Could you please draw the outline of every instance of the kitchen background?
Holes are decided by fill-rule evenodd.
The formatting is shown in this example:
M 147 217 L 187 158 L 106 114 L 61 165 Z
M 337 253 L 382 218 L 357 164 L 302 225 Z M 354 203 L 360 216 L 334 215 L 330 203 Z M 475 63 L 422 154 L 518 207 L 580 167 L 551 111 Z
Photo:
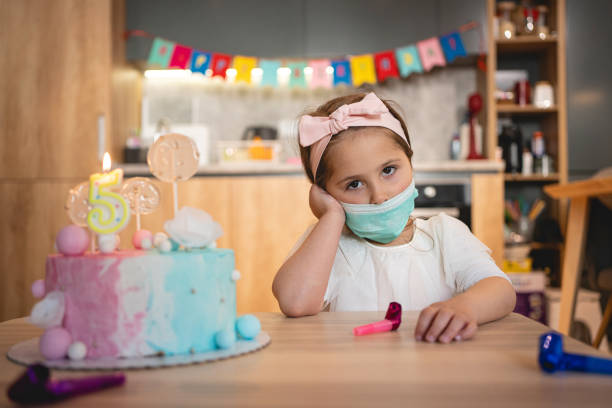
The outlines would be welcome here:
M 349 53 L 357 54 L 398 47 L 450 31 L 470 21 L 476 21 L 486 27 L 486 0 L 379 1 L 355 0 L 308 0 L 243 2 L 239 1 L 176 1 L 171 8 L 165 0 L 127 0 L 126 5 L 126 29 L 138 29 L 199 49 L 264 57 L 333 57 Z M 586 177 L 609 164 L 612 139 L 608 134 L 607 113 L 612 102 L 612 82 L 609 77 L 612 61 L 603 47 L 586 46 L 597 39 L 609 38 L 611 29 L 604 21 L 612 6 L 604 0 L 567 0 L 567 27 L 568 163 L 570 179 Z M 215 140 L 240 139 L 245 126 L 265 124 L 279 127 L 281 137 L 293 137 L 292 121 L 307 107 L 314 107 L 334 94 L 344 94 L 346 90 L 310 92 L 251 89 L 206 84 L 196 81 L 144 81 L 143 96 L 149 103 L 148 124 L 153 128 L 162 117 L 175 124 L 198 124 L 206 126 L 211 143 L 210 158 L 216 159 Z M 405 115 L 415 148 L 416 162 L 448 159 L 450 139 L 465 118 L 467 96 L 477 88 L 477 69 L 472 63 L 469 67 L 455 66 L 373 87 L 380 94 L 399 103 Z M 133 37 L 127 43 L 126 58 L 133 61 L 147 60 L 151 40 Z M 480 50 L 478 29 L 462 34 L 467 53 L 475 56 Z M 514 68 L 517 64 L 528 70 L 532 81 L 538 81 L 537 67 L 526 58 L 505 68 Z

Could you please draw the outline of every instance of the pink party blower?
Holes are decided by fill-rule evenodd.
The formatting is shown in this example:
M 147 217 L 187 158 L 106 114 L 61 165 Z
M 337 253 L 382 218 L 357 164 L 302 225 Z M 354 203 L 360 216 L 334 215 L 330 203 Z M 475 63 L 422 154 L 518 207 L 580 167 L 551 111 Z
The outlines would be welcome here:
M 391 331 L 397 330 L 401 323 L 402 306 L 396 302 L 391 302 L 386 313 L 384 320 L 353 328 L 353 331 L 355 336 L 365 335 L 375 333 Z

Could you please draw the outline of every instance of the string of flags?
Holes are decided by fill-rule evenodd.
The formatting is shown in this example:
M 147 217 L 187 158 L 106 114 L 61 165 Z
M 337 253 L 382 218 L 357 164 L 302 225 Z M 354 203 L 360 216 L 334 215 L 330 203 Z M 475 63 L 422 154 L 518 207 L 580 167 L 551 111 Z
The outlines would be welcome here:
M 349 55 L 338 58 L 301 59 L 297 58 L 277 59 L 203 51 L 195 48 L 180 44 L 137 30 L 126 32 L 126 38 L 133 35 L 151 37 L 153 41 L 147 64 L 150 69 L 181 69 L 211 77 L 220 77 L 229 82 L 243 82 L 257 85 L 274 87 L 287 85 L 291 88 L 331 88 L 342 84 L 357 87 L 367 83 L 372 84 L 383 82 L 390 78 L 405 78 L 412 74 L 431 71 L 436 66 L 442 67 L 467 54 L 460 33 L 479 27 L 479 23 L 471 22 L 448 34 L 423 40 L 411 45 L 369 54 Z

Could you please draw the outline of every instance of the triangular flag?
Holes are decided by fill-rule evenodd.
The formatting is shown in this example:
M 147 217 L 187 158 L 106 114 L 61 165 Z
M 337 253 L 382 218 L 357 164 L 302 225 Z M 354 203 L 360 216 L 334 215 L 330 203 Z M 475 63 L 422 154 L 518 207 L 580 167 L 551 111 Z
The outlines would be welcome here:
M 174 47 L 174 43 L 160 38 L 155 38 L 153 42 L 152 46 L 148 60 L 148 67 L 154 67 L 167 68 Z
M 454 32 L 448 35 L 440 37 L 440 43 L 445 55 L 446 59 L 448 63 L 452 62 L 458 57 L 466 56 L 466 52 L 464 48 L 460 34 L 458 32 Z
M 393 50 L 380 52 L 375 54 L 374 57 L 375 64 L 378 81 L 383 81 L 388 78 L 395 78 L 399 77 L 399 73 L 397 64 Z
M 306 84 L 304 72 L 304 69 L 307 65 L 305 61 L 298 61 L 296 62 L 292 62 L 287 64 L 291 72 L 289 80 L 289 88 L 305 88 Z
M 333 85 L 337 86 L 341 84 L 352 85 L 350 64 L 348 60 L 340 60 L 336 61 L 332 61 L 331 65 L 333 69 Z
M 319 60 L 313 60 L 309 61 L 309 66 L 312 70 L 312 76 L 310 80 L 309 86 L 311 89 L 320 88 L 325 88 L 327 89 L 332 87 L 332 77 L 328 71 L 330 64 L 330 60 L 324 59 Z
M 396 60 L 398 64 L 400 73 L 402 77 L 406 77 L 412 73 L 418 73 L 423 72 L 423 70 L 416 46 L 412 45 L 396 49 Z
M 186 69 L 190 60 L 192 52 L 192 48 L 177 44 L 174 48 L 170 62 L 168 66 L 170 68 L 175 68 Z
M 253 68 L 256 68 L 257 64 L 257 60 L 255 57 L 239 56 L 235 56 L 233 60 L 233 67 L 237 72 L 235 80 L 237 82 L 241 81 L 249 83 L 251 82 L 251 72 Z
M 357 87 L 364 83 L 376 84 L 376 77 L 374 64 L 374 60 L 372 54 L 364 54 L 350 57 L 350 62 L 353 81 L 352 81 L 354 86 Z
M 434 66 L 445 66 L 446 64 L 442 50 L 439 41 L 437 37 L 432 37 L 432 38 L 418 42 L 417 46 L 423 67 L 426 71 L 430 71 Z
M 262 79 L 260 85 L 263 86 L 271 86 L 276 87 L 278 84 L 278 70 L 281 66 L 281 62 L 278 60 L 260 60 L 259 65 L 262 70 Z
M 190 68 L 192 72 L 197 72 L 201 73 L 205 75 L 208 68 L 209 68 L 211 60 L 211 54 L 209 53 L 193 50 Z
M 230 55 L 218 53 L 214 53 L 212 57 L 211 66 L 212 72 L 212 76 L 220 76 L 225 79 L 227 69 L 230 67 L 232 56 Z

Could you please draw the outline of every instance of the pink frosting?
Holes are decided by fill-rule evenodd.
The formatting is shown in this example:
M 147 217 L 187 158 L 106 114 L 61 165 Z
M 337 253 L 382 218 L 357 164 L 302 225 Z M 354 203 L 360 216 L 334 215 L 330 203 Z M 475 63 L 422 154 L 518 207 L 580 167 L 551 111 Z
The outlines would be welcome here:
M 99 254 L 88 254 L 81 256 L 66 257 L 59 255 L 52 255 L 47 258 L 45 285 L 48 291 L 59 290 L 65 292 L 66 308 L 63 327 L 70 332 L 74 341 L 81 341 L 87 346 L 88 358 L 107 356 L 119 357 L 121 349 L 130 346 L 129 342 L 136 341 L 137 335 L 142 329 L 144 313 L 135 315 L 133 320 L 128 316 L 118 319 L 120 313 L 124 313 L 121 303 L 122 299 L 118 284 L 121 277 L 119 267 L 122 261 L 129 257 L 144 255 L 143 251 L 121 251 L 109 255 Z M 99 308 L 100 303 L 105 305 L 104 309 Z M 119 328 L 120 321 L 125 323 Z M 120 339 L 118 344 L 118 333 Z

